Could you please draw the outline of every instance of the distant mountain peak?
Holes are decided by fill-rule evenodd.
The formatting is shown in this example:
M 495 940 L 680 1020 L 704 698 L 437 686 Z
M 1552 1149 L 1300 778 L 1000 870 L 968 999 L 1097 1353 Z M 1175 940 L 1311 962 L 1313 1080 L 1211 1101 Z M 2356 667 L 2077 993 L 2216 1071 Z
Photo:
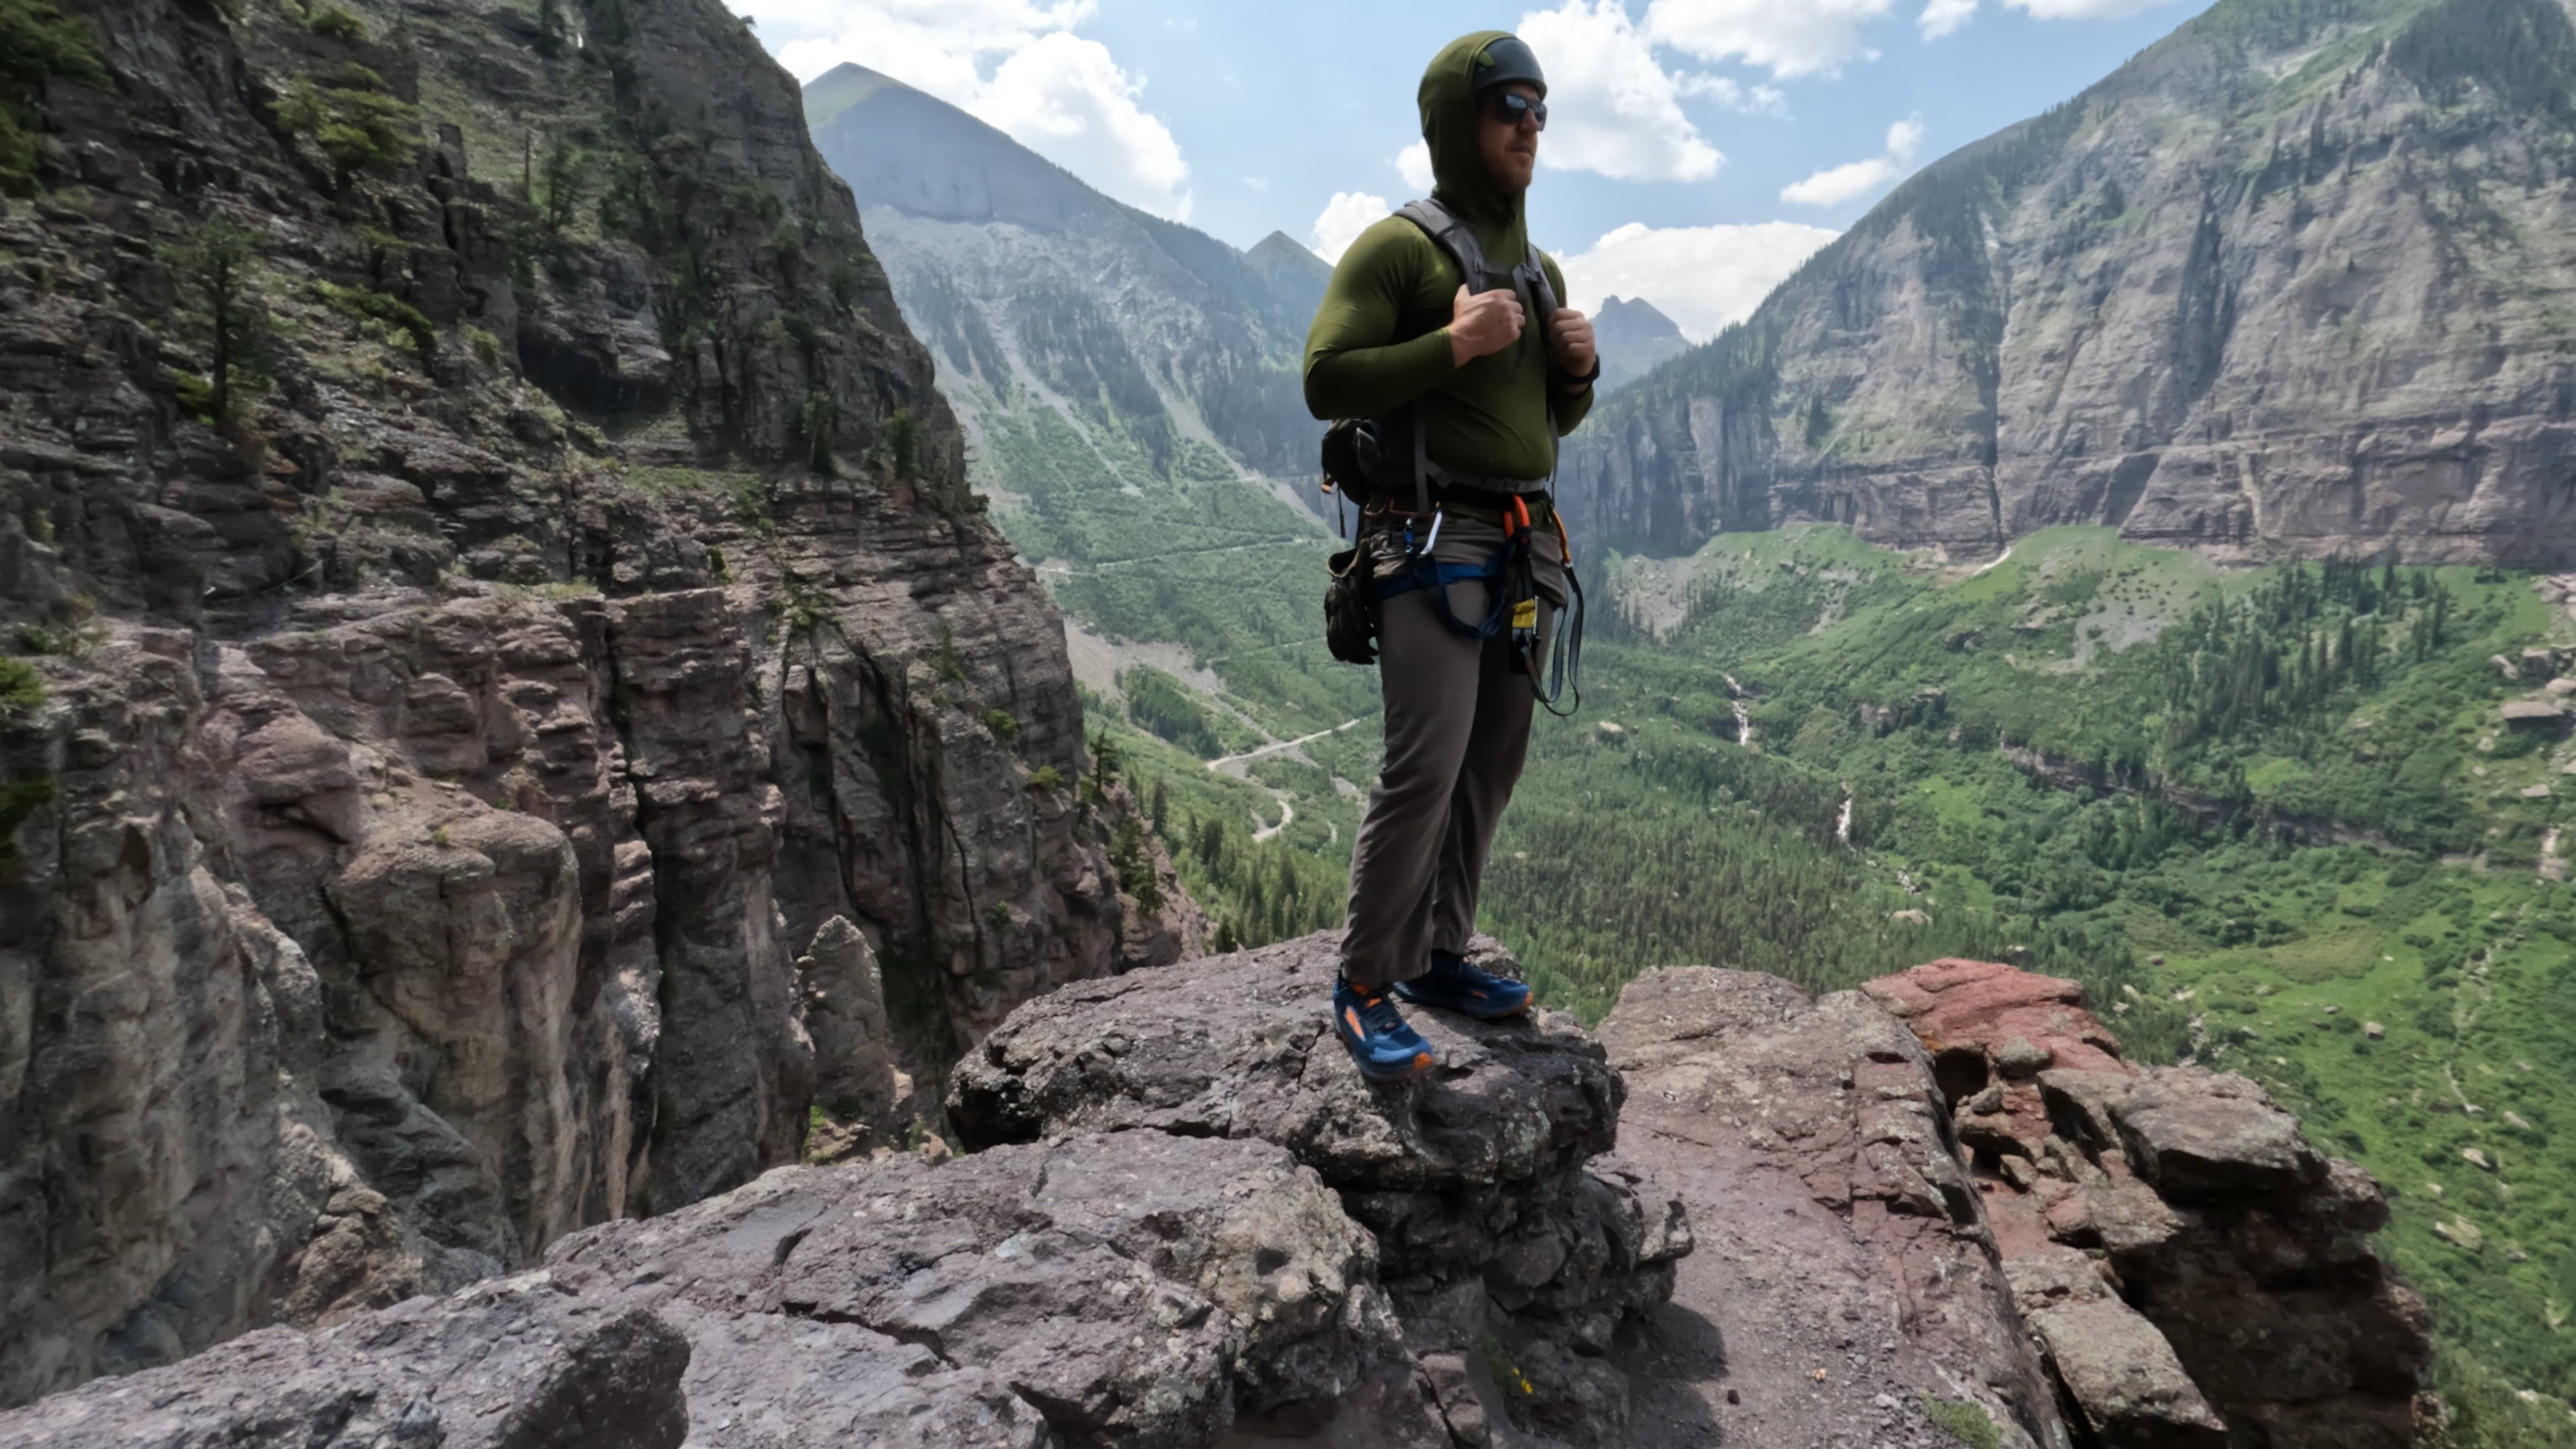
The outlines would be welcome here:
M 819 129 L 849 108 L 888 88 L 919 94 L 914 88 L 883 74 L 852 62 L 844 62 L 808 83 L 802 90 L 809 129 Z
M 1615 324 L 1640 341 L 1665 338 L 1682 339 L 1683 334 L 1669 316 L 1641 297 L 1624 299 L 1614 294 L 1604 298 L 1595 316 L 1596 326 Z
M 1644 299 L 1607 296 L 1594 314 L 1594 327 L 1602 361 L 1601 393 L 1607 394 L 1687 350 L 1690 344 L 1676 324 L 1665 314 Z
M 1136 466 L 1157 474 L 1171 467 L 1180 438 L 1209 435 L 1248 467 L 1288 474 L 1311 457 L 1313 422 L 1305 410 L 1294 364 L 1331 268 L 1286 235 L 1269 236 L 1252 252 L 1118 201 L 959 107 L 859 65 L 839 65 L 803 88 L 815 148 L 852 191 L 900 307 L 941 359 L 943 387 L 971 428 L 1007 413 L 1033 427 L 1106 430 L 1085 456 L 1137 447 Z
M 1331 264 L 1281 230 L 1274 230 L 1251 248 L 1246 254 L 1266 269 L 1285 266 L 1318 276 L 1330 276 Z
M 809 129 L 815 143 L 863 206 L 887 205 L 917 216 L 964 222 L 1002 221 L 1049 232 L 1108 210 L 1129 210 L 1006 134 L 955 105 L 855 63 L 844 63 L 807 84 L 803 92 Z
M 1270 284 L 1295 316 L 1309 316 L 1320 303 L 1333 270 L 1330 263 L 1282 231 L 1274 230 L 1246 253 L 1246 262 Z

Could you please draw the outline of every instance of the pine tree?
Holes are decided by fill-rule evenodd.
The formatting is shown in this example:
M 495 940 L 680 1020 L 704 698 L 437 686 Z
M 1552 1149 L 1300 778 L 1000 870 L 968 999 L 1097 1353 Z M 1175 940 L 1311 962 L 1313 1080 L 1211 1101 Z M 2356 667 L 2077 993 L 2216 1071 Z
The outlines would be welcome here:
M 258 235 L 219 216 L 191 226 L 163 254 L 178 293 L 180 318 L 206 350 L 205 417 L 210 424 L 223 428 L 235 422 L 243 396 L 267 386 L 276 338 L 275 324 L 262 295 Z

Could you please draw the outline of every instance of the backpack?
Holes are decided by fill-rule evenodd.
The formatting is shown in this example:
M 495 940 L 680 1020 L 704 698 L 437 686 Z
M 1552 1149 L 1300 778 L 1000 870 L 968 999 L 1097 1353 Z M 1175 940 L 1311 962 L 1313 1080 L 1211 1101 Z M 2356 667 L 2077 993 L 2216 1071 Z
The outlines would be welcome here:
M 1570 602 L 1556 632 L 1552 659 L 1537 658 L 1534 605 L 1528 567 L 1528 511 L 1521 507 L 1521 530 L 1485 565 L 1435 564 L 1429 554 L 1439 526 L 1417 544 L 1407 528 L 1406 575 L 1388 583 L 1376 578 L 1378 543 L 1363 526 L 1352 547 L 1331 556 L 1325 602 L 1327 648 L 1337 661 L 1359 664 L 1374 663 L 1379 605 L 1391 592 L 1430 590 L 1440 618 L 1456 633 L 1486 639 L 1508 630 L 1514 657 L 1542 706 L 1561 717 L 1578 707 L 1584 597 L 1569 554 L 1564 567 Z M 1559 305 L 1536 245 L 1508 273 L 1494 270 L 1470 229 L 1437 200 L 1411 201 L 1396 213 L 1422 229 L 1458 266 L 1471 293 L 1496 276 L 1506 277 L 1544 327 Z M 1330 424 L 1322 443 L 1322 491 L 1334 496 L 1337 519 L 1346 498 L 1365 511 L 1398 480 L 1391 477 L 1384 430 L 1377 419 L 1343 419 Z M 1417 518 L 1431 513 L 1432 484 L 1453 480 L 1428 460 L 1418 402 L 1413 407 L 1410 475 Z M 1487 617 L 1471 623 L 1451 616 L 1446 600 L 1446 584 L 1466 577 L 1484 580 L 1492 597 Z M 1576 705 L 1560 710 L 1557 702 L 1568 683 L 1574 687 Z M 1552 416 L 1556 401 L 1553 387 L 1546 392 Z
M 1560 305 L 1537 247 L 1531 243 L 1523 260 L 1506 271 L 1495 270 L 1470 228 L 1438 201 L 1426 198 L 1409 202 L 1395 213 L 1420 228 L 1457 265 L 1471 293 L 1492 290 L 1484 284 L 1501 276 L 1525 302 L 1543 330 Z M 1364 511 L 1372 500 L 1401 482 L 1390 476 L 1392 460 L 1384 456 L 1385 430 L 1376 419 L 1343 419 L 1330 424 L 1322 444 L 1322 491 L 1334 497 L 1337 518 L 1345 498 Z M 1410 475 L 1418 514 L 1429 512 L 1431 489 L 1440 471 L 1427 458 L 1419 404 L 1415 405 Z M 1554 390 L 1549 390 L 1549 407 L 1554 408 Z

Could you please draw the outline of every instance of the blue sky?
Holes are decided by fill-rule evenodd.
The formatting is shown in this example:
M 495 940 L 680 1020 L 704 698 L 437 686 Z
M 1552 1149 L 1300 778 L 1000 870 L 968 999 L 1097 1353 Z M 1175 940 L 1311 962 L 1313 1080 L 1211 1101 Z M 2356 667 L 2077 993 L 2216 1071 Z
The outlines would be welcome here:
M 2206 6 L 2209 0 L 1574 0 L 1507 6 L 1314 0 L 1264 5 L 1096 0 L 732 0 L 800 80 L 852 59 L 962 105 L 1112 195 L 1246 247 L 1276 228 L 1329 254 L 1362 224 L 1422 189 L 1401 158 L 1418 135 L 1412 94 L 1424 63 L 1448 39 L 1476 28 L 1514 29 L 1529 39 L 1551 77 L 1551 122 L 1530 207 L 1538 241 L 1565 261 L 1578 306 L 1609 292 L 1647 296 L 1701 338 L 1749 310 L 1765 290 L 1913 170 L 1952 149 L 2068 98 Z

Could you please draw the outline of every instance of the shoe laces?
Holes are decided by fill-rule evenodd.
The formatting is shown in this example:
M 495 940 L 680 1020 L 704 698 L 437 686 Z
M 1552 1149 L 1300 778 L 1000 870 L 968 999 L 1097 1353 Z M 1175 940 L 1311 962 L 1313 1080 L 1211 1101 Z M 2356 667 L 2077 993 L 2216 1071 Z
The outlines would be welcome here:
M 1351 989 L 1358 1002 L 1360 1019 L 1371 1036 L 1391 1034 L 1402 1029 L 1404 1022 L 1391 994 L 1381 989 L 1363 987 L 1353 984 Z

